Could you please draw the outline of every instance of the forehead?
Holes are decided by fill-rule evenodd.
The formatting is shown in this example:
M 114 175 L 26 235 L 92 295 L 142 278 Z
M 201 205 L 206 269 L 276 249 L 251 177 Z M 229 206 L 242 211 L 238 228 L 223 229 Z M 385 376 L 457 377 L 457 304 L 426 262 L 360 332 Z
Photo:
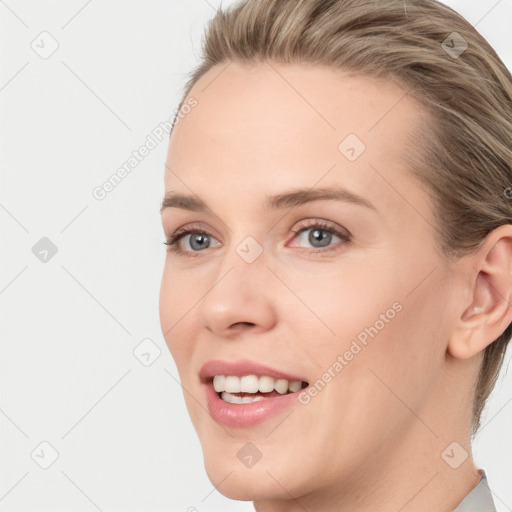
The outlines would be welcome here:
M 422 195 L 419 185 L 413 184 L 401 154 L 407 150 L 408 137 L 424 114 L 407 89 L 389 81 L 360 76 L 323 66 L 262 63 L 248 65 L 232 62 L 218 65 L 202 76 L 189 93 L 198 103 L 176 125 L 169 143 L 167 165 L 170 172 L 166 172 L 166 189 L 189 193 L 188 187 L 201 196 L 203 191 L 221 198 L 233 199 L 235 191 L 241 206 L 253 197 L 263 196 L 292 186 L 305 186 L 342 184 L 355 192 L 373 197 L 376 203 L 395 202 L 397 193 L 389 184 L 409 181 L 408 187 L 419 188 L 406 193 Z M 412 199 L 421 202 L 424 196 Z

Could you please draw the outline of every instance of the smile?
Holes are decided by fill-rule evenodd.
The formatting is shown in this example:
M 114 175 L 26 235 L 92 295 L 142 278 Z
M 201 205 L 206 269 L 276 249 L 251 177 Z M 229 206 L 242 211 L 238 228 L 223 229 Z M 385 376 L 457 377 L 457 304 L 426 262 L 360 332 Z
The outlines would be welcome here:
M 210 416 L 218 423 L 226 426 L 248 428 L 263 422 L 284 409 L 293 405 L 297 400 L 299 392 L 309 384 L 305 381 L 264 366 L 246 361 L 231 363 L 212 361 L 203 366 L 200 374 Z
M 220 394 L 220 398 L 228 403 L 237 404 L 250 403 L 267 399 L 282 395 L 299 391 L 304 386 L 308 384 L 299 380 L 276 379 L 270 376 L 245 375 L 241 377 L 235 376 L 216 375 L 213 380 L 213 385 L 216 392 Z

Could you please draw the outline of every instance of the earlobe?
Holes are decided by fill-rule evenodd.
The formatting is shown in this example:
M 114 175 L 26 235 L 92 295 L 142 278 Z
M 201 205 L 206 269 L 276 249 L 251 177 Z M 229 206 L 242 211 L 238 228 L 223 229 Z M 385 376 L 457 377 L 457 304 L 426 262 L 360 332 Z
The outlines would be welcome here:
M 473 276 L 476 271 L 476 279 L 472 281 L 470 293 L 471 303 L 465 308 L 460 317 L 456 322 L 456 326 L 448 345 L 448 351 L 454 358 L 467 359 L 479 353 L 500 336 L 512 321 L 512 225 L 502 225 L 491 233 L 485 243 L 479 250 L 477 256 L 472 261 L 470 268 Z

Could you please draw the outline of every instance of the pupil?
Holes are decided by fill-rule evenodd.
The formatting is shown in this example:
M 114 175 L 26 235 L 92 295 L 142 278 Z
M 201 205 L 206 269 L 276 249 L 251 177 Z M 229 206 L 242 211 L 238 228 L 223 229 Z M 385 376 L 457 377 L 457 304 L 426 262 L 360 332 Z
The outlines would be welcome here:
M 313 246 L 318 247 L 329 245 L 330 240 L 332 235 L 328 232 L 324 237 L 323 233 L 323 230 L 316 229 L 311 232 L 309 239 L 309 241 Z M 316 245 L 317 242 L 320 242 L 321 245 Z

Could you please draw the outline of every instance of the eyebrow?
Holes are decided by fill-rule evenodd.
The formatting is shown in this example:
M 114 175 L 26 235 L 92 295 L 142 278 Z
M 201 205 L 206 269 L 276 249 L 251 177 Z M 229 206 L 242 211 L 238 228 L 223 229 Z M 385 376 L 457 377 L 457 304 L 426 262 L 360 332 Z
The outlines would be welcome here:
M 322 200 L 336 200 L 368 208 L 376 211 L 375 206 L 365 198 L 347 190 L 341 187 L 328 187 L 315 189 L 301 188 L 267 197 L 265 204 L 266 209 L 278 209 L 290 207 L 296 207 L 313 201 Z M 197 212 L 211 211 L 204 201 L 197 196 L 192 196 L 174 192 L 171 191 L 165 194 L 160 211 L 161 214 L 166 208 L 178 208 Z

